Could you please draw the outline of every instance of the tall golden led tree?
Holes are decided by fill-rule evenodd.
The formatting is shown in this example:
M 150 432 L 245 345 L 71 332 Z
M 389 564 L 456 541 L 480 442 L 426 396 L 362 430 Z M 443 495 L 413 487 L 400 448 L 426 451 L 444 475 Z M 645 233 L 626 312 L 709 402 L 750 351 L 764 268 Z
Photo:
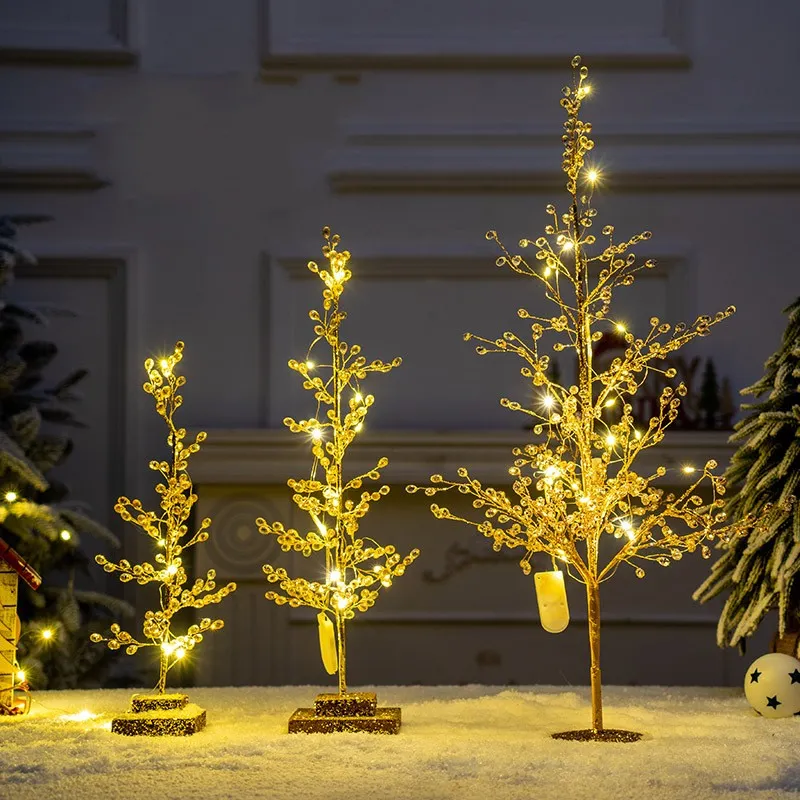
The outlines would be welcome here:
M 389 460 L 382 457 L 370 471 L 347 478 L 344 467 L 346 452 L 362 429 L 374 396 L 362 393 L 361 381 L 371 373 L 385 373 L 401 364 L 401 359 L 368 361 L 357 344 L 350 344 L 340 338 L 340 328 L 347 315 L 340 309 L 340 299 L 352 274 L 348 266 L 350 252 L 337 250 L 340 238 L 325 227 L 323 253 L 328 262 L 327 270 L 310 261 L 307 268 L 323 282 L 322 312 L 311 310 L 308 315 L 314 326 L 314 338 L 303 361 L 290 360 L 287 365 L 303 378 L 303 387 L 315 394 L 317 412 L 309 419 L 286 418 L 283 423 L 293 432 L 309 438 L 313 460 L 309 479 L 289 479 L 294 504 L 309 515 L 313 528 L 305 533 L 259 518 L 256 523 L 261 534 L 276 536 L 282 551 L 296 551 L 307 557 L 320 552 L 325 558 L 319 579 L 291 578 L 283 567 L 263 566 L 267 579 L 281 589 L 266 592 L 266 598 L 280 604 L 317 609 L 321 654 L 328 673 L 338 673 L 338 693 L 318 696 L 314 709 L 298 709 L 290 720 L 289 732 L 326 732 L 332 730 L 363 730 L 396 733 L 400 724 L 400 709 L 377 708 L 374 693 L 348 693 L 346 677 L 346 622 L 373 606 L 382 588 L 389 587 L 420 554 L 416 548 L 403 558 L 392 545 L 383 545 L 359 533 L 361 522 L 373 503 L 390 492 L 387 485 L 363 491 L 365 481 L 378 481 Z
M 188 471 L 189 458 L 198 451 L 207 434 L 199 431 L 193 443 L 186 444 L 186 429 L 175 426 L 174 415 L 184 400 L 178 390 L 187 382 L 184 376 L 176 374 L 175 369 L 182 358 L 184 343 L 178 341 L 171 355 L 156 361 L 147 358 L 144 365 L 148 378 L 142 389 L 154 398 L 156 411 L 166 424 L 170 460 L 149 462 L 150 469 L 160 474 L 163 480 L 155 486 L 160 499 L 160 511 L 146 511 L 139 499 L 119 498 L 114 509 L 122 519 L 136 526 L 149 537 L 156 552 L 151 563 L 133 564 L 126 558 L 114 564 L 100 554 L 94 559 L 107 573 L 117 572 L 122 583 L 134 581 L 141 586 L 153 583 L 158 585 L 159 603 L 157 610 L 148 610 L 144 616 L 142 637 L 137 637 L 113 623 L 108 637 L 92 633 L 92 642 L 105 642 L 112 651 L 123 647 L 128 655 L 134 655 L 140 648 L 157 647 L 159 659 L 159 676 L 155 695 L 134 695 L 131 711 L 112 721 L 112 730 L 123 734 L 178 735 L 193 733 L 205 726 L 205 711 L 189 703 L 185 694 L 166 694 L 167 673 L 202 641 L 207 632 L 220 630 L 225 624 L 221 619 L 203 618 L 179 634 L 173 629 L 176 614 L 187 609 L 198 610 L 220 601 L 236 589 L 234 582 L 217 589 L 215 570 L 210 570 L 186 588 L 188 576 L 183 557 L 188 549 L 209 539 L 210 519 L 204 518 L 193 532 L 188 525 L 192 509 L 197 500 Z M 153 711 L 164 712 L 164 718 L 154 717 Z
M 656 266 L 651 260 L 640 261 L 631 250 L 651 236 L 648 231 L 620 241 L 611 225 L 601 228 L 601 243 L 597 242 L 592 194 L 602 175 L 586 158 L 593 148 L 591 124 L 580 119 L 581 104 L 589 96 L 588 71 L 578 56 L 573 61 L 573 85 L 564 88 L 561 103 L 566 112 L 562 169 L 566 177 L 567 201 L 562 211 L 549 204 L 545 211 L 551 219 L 535 242 L 523 239 L 519 246 L 536 250 L 532 264 L 507 250 L 493 230 L 486 238 L 497 242 L 503 254 L 496 261 L 538 284 L 556 309 L 552 317 L 538 317 L 521 308 L 518 317 L 531 321 L 530 336 L 521 337 L 509 330 L 494 340 L 466 333 L 465 340 L 478 339 L 477 353 L 510 353 L 522 359 L 521 374 L 532 383 L 536 399 L 530 408 L 504 397 L 500 405 L 534 417 L 534 440 L 513 450 L 515 459 L 509 471 L 513 494 L 484 485 L 460 467 L 457 481 L 434 474 L 431 487 L 407 487 L 411 493 L 422 490 L 429 496 L 454 489 L 470 498 L 479 515 L 467 519 L 436 503 L 430 507 L 437 518 L 464 521 L 492 540 L 494 549 L 518 548 L 524 551 L 520 564 L 525 574 L 530 574 L 532 557 L 538 552 L 564 564 L 568 575 L 586 584 L 591 670 L 592 728 L 553 735 L 562 738 L 633 742 L 641 734 L 604 728 L 600 663 L 600 584 L 626 564 L 641 578 L 650 563 L 666 566 L 697 548 L 708 558 L 707 540 L 735 537 L 751 524 L 749 519 L 730 524 L 720 510 L 725 481 L 711 471 L 718 465 L 710 460 L 701 468 L 684 467 L 688 485 L 677 493 L 667 493 L 655 484 L 667 473 L 663 466 L 648 474 L 640 474 L 634 465 L 640 453 L 662 441 L 666 429 L 677 416 L 685 385 L 667 386 L 661 390 L 657 413 L 651 419 L 635 420 L 631 400 L 652 371 L 671 380 L 677 373 L 664 362 L 669 355 L 735 312 L 733 308 L 676 326 L 652 317 L 648 329 L 637 335 L 614 318 L 610 305 L 616 288 L 632 285 L 636 272 Z M 549 587 L 537 585 L 540 605 L 555 610 L 554 633 L 567 624 L 562 572 L 540 573 Z M 551 350 L 573 352 L 577 362 L 576 384 L 564 386 L 552 379 L 545 339 L 555 340 Z M 593 361 L 593 346 L 607 330 L 624 336 L 625 351 L 602 370 Z M 704 500 L 697 492 L 705 482 L 708 495 Z

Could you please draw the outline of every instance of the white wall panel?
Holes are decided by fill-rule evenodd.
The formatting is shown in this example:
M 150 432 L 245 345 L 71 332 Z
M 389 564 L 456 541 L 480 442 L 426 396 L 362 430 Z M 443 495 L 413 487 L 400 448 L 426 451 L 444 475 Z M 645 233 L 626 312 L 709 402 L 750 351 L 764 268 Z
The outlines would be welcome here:
M 56 124 L 49 124 L 36 120 L 19 120 L 15 122 L 5 120 L 0 126 L 0 190 L 9 191 L 70 191 L 96 190 L 108 185 L 97 172 L 96 137 L 94 130 Z
M 124 0 L 71 0 L 67 3 L 56 0 L 1 0 L 0 5 L 0 60 L 72 64 L 125 65 L 133 62 L 134 56 L 129 47 L 128 24 L 128 3 Z
M 379 67 L 397 65 L 427 67 L 445 66 L 545 64 L 569 58 L 580 50 L 600 61 L 630 65 L 686 66 L 689 60 L 683 44 L 683 0 L 617 0 L 604 4 L 583 0 L 571 4 L 567 22 L 564 9 L 557 4 L 533 3 L 523 0 L 501 0 L 490 4 L 476 0 L 461 0 L 457 8 L 447 3 L 428 3 L 417 1 L 374 0 L 368 3 L 351 0 L 330 4 L 320 0 L 264 0 L 265 67 L 271 60 L 302 63 L 301 59 L 319 66 L 335 64 L 338 57 Z
M 478 250 L 486 255 L 417 253 L 369 255 L 354 253 L 350 265 L 355 277 L 347 293 L 348 318 L 342 332 L 348 341 L 363 342 L 365 355 L 389 360 L 399 354 L 405 362 L 393 373 L 371 377 L 364 387 L 378 398 L 366 423 L 371 428 L 523 428 L 526 419 L 499 407 L 500 396 L 527 402 L 532 398 L 529 383 L 520 378 L 518 358 L 496 354 L 477 357 L 474 344 L 462 341 L 467 331 L 494 339 L 508 329 L 524 335 L 528 327 L 516 317 L 520 306 L 537 315 L 553 313 L 550 306 L 530 283 L 507 267 L 499 268 L 493 262 L 500 251 L 484 240 Z M 286 367 L 287 358 L 303 359 L 312 336 L 307 310 L 318 301 L 319 282 L 300 257 L 276 257 L 270 276 L 269 326 L 264 327 L 271 405 L 266 413 L 272 426 L 280 425 L 284 417 L 312 411 L 313 401 L 302 388 L 302 381 Z M 681 252 L 659 254 L 642 247 L 641 259 L 655 258 L 659 267 L 643 271 L 635 286 L 618 292 L 615 318 L 641 331 L 652 316 L 683 319 L 691 316 L 691 265 Z M 564 380 L 571 380 L 575 365 L 568 354 L 556 355 Z M 377 340 L 384 344 L 379 353 L 366 343 Z
M 335 192 L 471 191 L 478 192 L 559 190 L 564 180 L 559 170 L 560 150 L 556 126 L 486 123 L 459 126 L 398 120 L 348 124 L 345 134 L 346 145 L 332 158 L 328 178 Z M 672 191 L 797 188 L 800 184 L 800 119 L 718 121 L 697 119 L 644 122 L 634 119 L 627 124 L 596 125 L 594 136 L 598 149 L 587 158 L 608 174 L 600 192 L 645 191 Z M 586 104 L 583 117 L 591 121 L 594 117 L 593 104 Z
M 83 398 L 74 408 L 78 417 L 87 427 L 60 429 L 74 440 L 75 448 L 65 463 L 53 472 L 70 486 L 72 499 L 90 504 L 92 516 L 108 525 L 114 519 L 113 500 L 122 490 L 124 477 L 126 400 L 124 376 L 124 355 L 126 348 L 126 298 L 125 263 L 119 258 L 83 256 L 42 256 L 37 265 L 20 269 L 10 295 L 20 302 L 43 303 L 70 311 L 69 315 L 54 314 L 46 328 L 26 323 L 26 340 L 42 339 L 55 342 L 60 352 L 45 372 L 45 386 L 54 384 L 76 369 L 87 368 L 90 375 L 75 388 Z M 96 542 L 83 542 L 89 553 Z

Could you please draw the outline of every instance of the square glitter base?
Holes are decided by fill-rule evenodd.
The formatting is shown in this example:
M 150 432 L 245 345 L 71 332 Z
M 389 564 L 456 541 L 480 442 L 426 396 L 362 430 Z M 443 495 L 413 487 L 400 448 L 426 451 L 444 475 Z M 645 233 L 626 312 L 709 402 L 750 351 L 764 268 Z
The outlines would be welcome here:
M 206 724 L 206 711 L 195 704 L 188 703 L 188 696 L 181 694 L 163 695 L 133 695 L 131 702 L 131 711 L 121 714 L 112 720 L 111 731 L 118 734 L 132 736 L 160 736 L 164 735 L 179 736 L 191 735 L 203 729 Z
M 368 716 L 359 715 L 343 716 L 317 715 L 314 708 L 298 708 L 288 721 L 288 733 L 323 733 L 346 732 L 361 732 L 387 734 L 398 734 L 401 726 L 401 709 L 396 707 L 376 708 L 374 715 Z

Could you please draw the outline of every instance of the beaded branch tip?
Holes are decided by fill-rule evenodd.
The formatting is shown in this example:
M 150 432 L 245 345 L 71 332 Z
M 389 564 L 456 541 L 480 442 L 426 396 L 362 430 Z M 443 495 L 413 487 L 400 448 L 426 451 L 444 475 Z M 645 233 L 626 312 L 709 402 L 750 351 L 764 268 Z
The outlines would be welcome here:
M 594 191 L 604 177 L 589 157 L 594 147 L 591 124 L 579 118 L 583 102 L 591 95 L 587 70 L 578 56 L 573 61 L 573 82 L 564 89 L 561 104 L 565 111 L 562 164 L 568 198 L 563 210 L 547 204 L 545 234 L 534 240 L 522 239 L 519 247 L 534 249 L 534 260 L 510 252 L 494 230 L 485 235 L 503 251 L 496 265 L 513 270 L 539 286 L 556 310 L 552 317 L 541 317 L 519 308 L 518 317 L 531 323 L 526 337 L 508 330 L 494 340 L 468 333 L 464 339 L 478 342 L 477 354 L 508 353 L 522 359 L 521 373 L 532 385 L 535 399 L 529 406 L 504 397 L 500 405 L 533 417 L 533 440 L 513 450 L 514 460 L 508 471 L 512 492 L 485 486 L 462 467 L 455 480 L 433 474 L 430 487 L 409 486 L 406 490 L 432 496 L 453 490 L 470 497 L 477 515 L 465 517 L 438 503 L 430 506 L 435 518 L 465 522 L 493 541 L 493 549 L 520 548 L 523 573 L 530 574 L 532 556 L 543 552 L 586 586 L 589 621 L 593 718 L 592 730 L 603 730 L 599 654 L 599 585 L 626 564 L 641 578 L 649 564 L 666 565 L 697 549 L 708 558 L 708 541 L 742 536 L 754 523 L 751 518 L 730 522 L 722 511 L 725 480 L 714 472 L 717 462 L 710 460 L 700 467 L 684 466 L 679 480 L 689 482 L 679 491 L 669 492 L 657 485 L 668 471 L 662 465 L 649 475 L 638 472 L 634 463 L 641 452 L 662 442 L 666 429 L 676 418 L 686 385 L 663 387 L 654 417 L 635 420 L 631 399 L 654 371 L 672 380 L 677 372 L 664 362 L 669 355 L 735 313 L 733 307 L 687 324 L 671 324 L 652 317 L 646 330 L 637 335 L 612 314 L 612 298 L 616 289 L 632 285 L 638 272 L 655 267 L 653 260 L 640 260 L 632 250 L 651 236 L 649 230 L 620 241 L 609 224 L 595 237 Z M 607 330 L 624 339 L 625 352 L 601 370 L 593 360 L 593 348 Z M 573 353 L 576 361 L 576 383 L 564 386 L 553 379 L 547 344 L 552 351 Z

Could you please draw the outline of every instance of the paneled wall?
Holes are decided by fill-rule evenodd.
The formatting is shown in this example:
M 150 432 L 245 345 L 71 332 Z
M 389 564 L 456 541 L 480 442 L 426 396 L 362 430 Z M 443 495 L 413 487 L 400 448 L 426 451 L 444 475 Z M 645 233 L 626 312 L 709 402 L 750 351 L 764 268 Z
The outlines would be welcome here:
M 778 0 L 771 11 L 725 0 L 582 0 L 563 6 L 519 0 L 355 3 L 314 0 L 75 0 L 0 0 L 0 191 L 5 211 L 51 214 L 55 221 L 27 230 L 24 243 L 43 259 L 18 280 L 19 296 L 63 302 L 80 315 L 57 320 L 50 332 L 63 346 L 58 370 L 90 366 L 84 415 L 91 423 L 65 469 L 74 489 L 106 522 L 118 492 L 150 496 L 147 462 L 163 445 L 158 420 L 140 389 L 142 359 L 181 338 L 187 342 L 185 424 L 213 430 L 206 455 L 197 464 L 203 513 L 215 515 L 216 542 L 198 557 L 243 586 L 228 604 L 226 630 L 210 640 L 198 668 L 200 681 L 220 683 L 320 681 L 315 634 L 305 615 L 275 608 L 262 598 L 261 562 L 278 557 L 252 524 L 258 514 L 294 519 L 284 481 L 303 474 L 306 454 L 274 432 L 287 414 L 302 416 L 311 406 L 284 362 L 305 352 L 309 331 L 306 313 L 318 294 L 304 263 L 319 256 L 319 228 L 330 224 L 354 254 L 348 336 L 377 357 L 404 356 L 402 369 L 374 380 L 373 441 L 402 469 L 386 476 L 395 490 L 368 520 L 378 537 L 423 547 L 423 557 L 351 634 L 354 682 L 586 681 L 581 595 L 571 595 L 575 625 L 558 638 L 537 629 L 531 586 L 512 561 L 490 561 L 471 532 L 432 521 L 419 498 L 402 494 L 403 481 L 422 481 L 435 464 L 488 463 L 497 470 L 523 422 L 496 405 L 500 395 L 528 398 L 512 364 L 500 358 L 479 359 L 460 338 L 465 329 L 492 335 L 510 326 L 521 300 L 534 312 L 540 300 L 520 280 L 497 269 L 484 231 L 497 228 L 509 245 L 542 231 L 545 205 L 561 194 L 559 89 L 569 79 L 569 59 L 578 51 L 593 70 L 594 93 L 586 114 L 595 124 L 596 158 L 605 175 L 597 203 L 602 219 L 623 231 L 653 230 L 646 252 L 661 265 L 620 298 L 619 312 L 633 328 L 654 314 L 675 320 L 737 304 L 740 312 L 697 346 L 737 388 L 755 380 L 785 326 L 780 311 L 800 290 L 793 237 L 800 184 L 800 120 L 794 102 L 800 5 Z M 688 597 L 707 567 L 689 558 L 660 574 L 607 585 L 606 678 L 619 682 L 737 683 L 741 662 L 713 646 L 714 608 L 697 608 Z M 710 441 L 678 437 L 668 458 L 700 450 L 727 457 L 723 436 Z M 126 555 L 143 554 L 134 532 L 124 534 Z

